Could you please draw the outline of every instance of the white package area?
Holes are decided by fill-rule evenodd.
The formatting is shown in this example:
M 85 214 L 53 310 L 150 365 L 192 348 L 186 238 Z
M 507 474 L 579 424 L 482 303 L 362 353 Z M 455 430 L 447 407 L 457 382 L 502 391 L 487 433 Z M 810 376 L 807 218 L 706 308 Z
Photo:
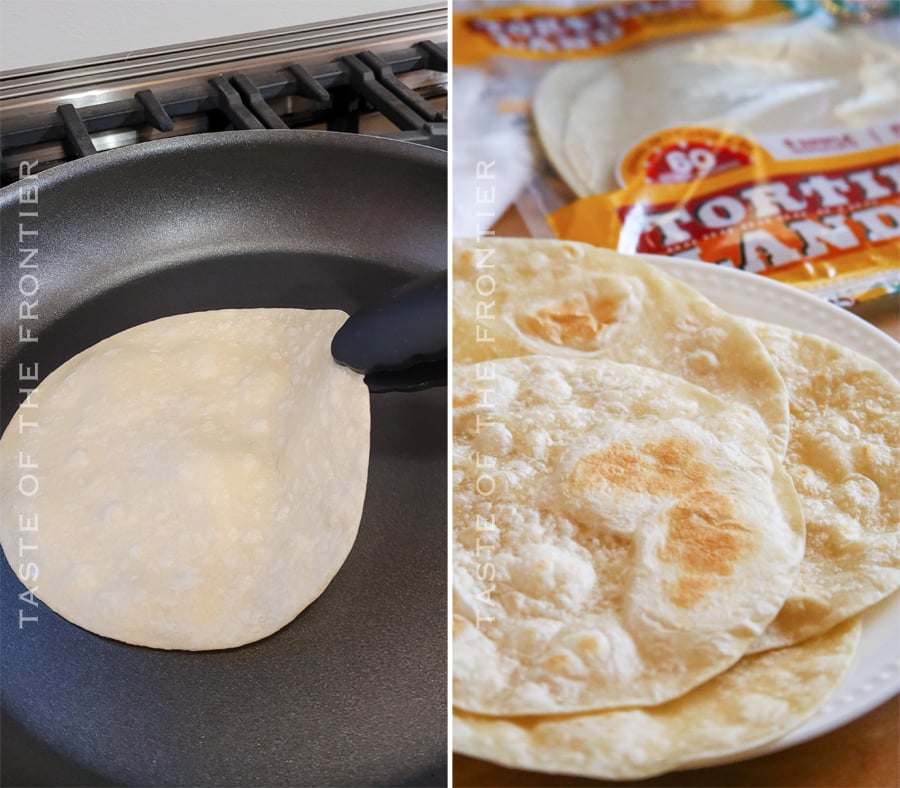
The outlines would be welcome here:
M 455 68 L 453 76 L 453 214 L 453 236 L 472 238 L 482 236 L 515 201 L 530 179 L 535 159 L 528 129 L 519 115 L 500 113 L 499 97 L 491 74 L 474 68 Z

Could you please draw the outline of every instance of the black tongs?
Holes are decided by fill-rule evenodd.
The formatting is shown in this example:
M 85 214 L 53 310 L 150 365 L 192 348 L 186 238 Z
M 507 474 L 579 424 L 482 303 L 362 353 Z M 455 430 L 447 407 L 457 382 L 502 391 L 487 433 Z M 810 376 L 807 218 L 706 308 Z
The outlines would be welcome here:
M 416 391 L 447 384 L 447 271 L 442 271 L 423 276 L 396 289 L 383 299 L 362 308 L 350 316 L 334 337 L 331 347 L 332 356 L 337 362 L 365 375 L 365 381 L 371 392 Z

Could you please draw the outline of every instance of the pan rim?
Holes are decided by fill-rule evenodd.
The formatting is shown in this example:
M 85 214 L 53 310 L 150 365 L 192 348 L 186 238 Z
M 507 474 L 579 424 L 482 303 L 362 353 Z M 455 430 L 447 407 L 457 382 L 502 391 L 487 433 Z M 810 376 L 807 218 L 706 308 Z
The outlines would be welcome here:
M 374 153 L 389 157 L 394 157 L 428 166 L 447 167 L 448 157 L 446 151 L 413 142 L 360 133 L 302 129 L 248 129 L 199 133 L 142 142 L 98 152 L 86 157 L 63 162 L 34 174 L 42 188 L 49 188 L 76 178 L 138 161 L 145 162 L 159 156 L 169 156 L 190 151 L 208 151 L 251 142 L 253 147 L 277 146 L 292 147 L 302 145 L 314 148 L 343 149 L 368 155 Z M 18 205 L 18 191 L 22 179 L 0 188 L 0 214 Z

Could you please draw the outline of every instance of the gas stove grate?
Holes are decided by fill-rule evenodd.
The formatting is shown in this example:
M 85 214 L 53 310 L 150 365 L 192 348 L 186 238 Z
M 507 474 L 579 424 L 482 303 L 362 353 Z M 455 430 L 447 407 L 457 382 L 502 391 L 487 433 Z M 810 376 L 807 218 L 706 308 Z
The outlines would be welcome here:
M 318 127 L 334 131 L 373 133 L 446 149 L 447 141 L 447 113 L 438 102 L 446 103 L 447 44 L 425 40 L 391 53 L 366 51 L 318 64 L 292 63 L 273 71 L 244 70 L 169 89 L 141 89 L 128 98 L 81 106 L 66 102 L 41 113 L 4 117 L 0 133 L 0 175 L 4 184 L 17 180 L 21 161 L 38 162 L 31 172 L 98 152 L 97 137 L 120 135 L 123 141 L 104 144 L 103 148 L 188 133 L 234 129 L 277 129 Z M 412 88 L 402 77 L 418 71 L 439 75 L 422 86 Z M 361 128 L 361 122 L 370 114 L 381 115 L 391 125 L 374 131 Z

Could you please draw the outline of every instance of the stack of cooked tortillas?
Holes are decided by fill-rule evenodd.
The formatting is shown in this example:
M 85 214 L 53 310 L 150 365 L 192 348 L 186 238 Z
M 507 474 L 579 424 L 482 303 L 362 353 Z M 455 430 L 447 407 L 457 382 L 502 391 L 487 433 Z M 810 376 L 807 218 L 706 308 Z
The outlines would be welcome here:
M 861 630 L 854 616 L 900 586 L 900 493 L 895 472 L 900 460 L 900 384 L 876 363 L 824 339 L 731 316 L 687 286 L 637 259 L 567 241 L 501 240 L 457 243 L 454 267 L 454 749 L 514 767 L 618 779 L 640 778 L 762 745 L 798 726 L 822 705 L 850 664 Z

